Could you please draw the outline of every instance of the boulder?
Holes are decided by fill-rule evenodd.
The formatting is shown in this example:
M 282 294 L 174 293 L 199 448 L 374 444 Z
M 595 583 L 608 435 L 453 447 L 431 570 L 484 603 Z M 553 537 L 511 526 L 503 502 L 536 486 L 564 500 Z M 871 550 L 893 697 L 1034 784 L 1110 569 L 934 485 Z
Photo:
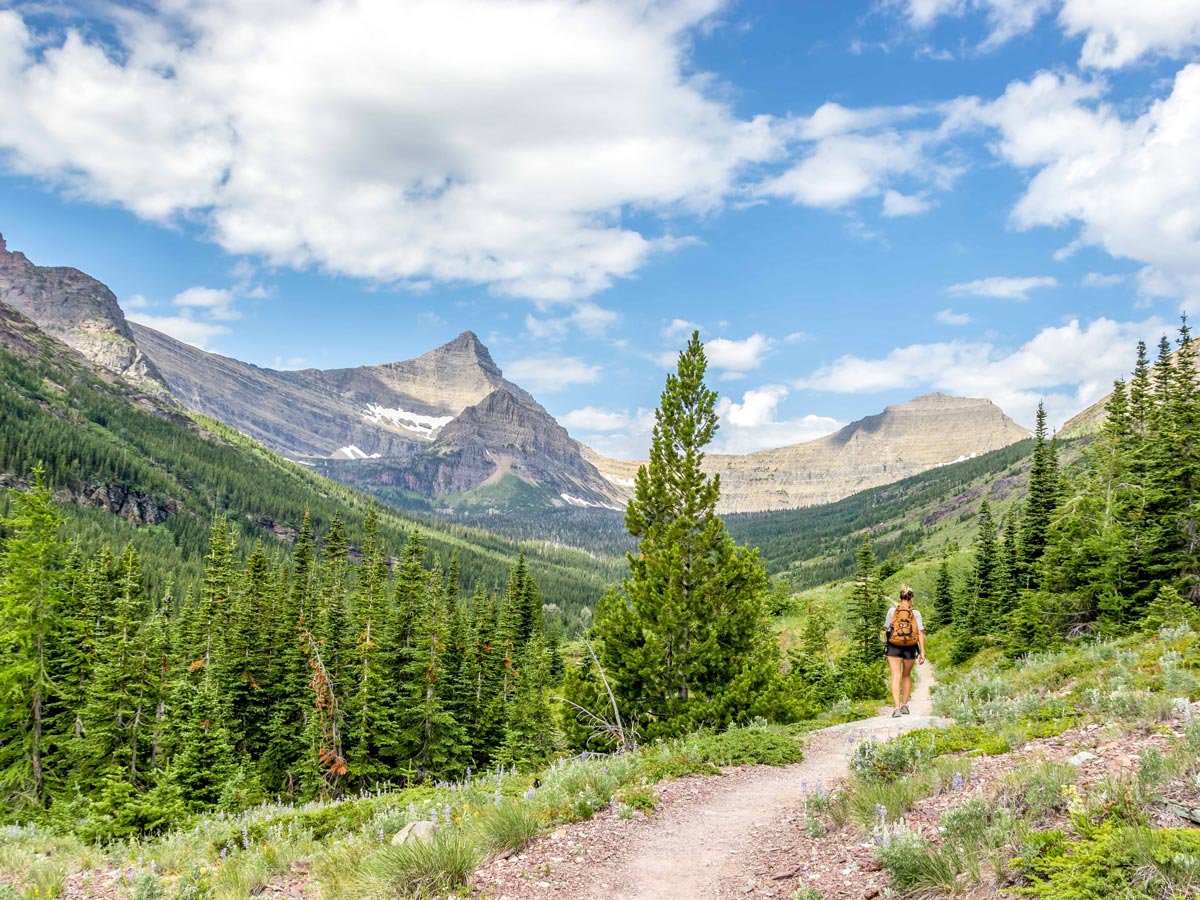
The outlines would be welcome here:
M 393 836 L 391 843 L 395 847 L 417 840 L 431 840 L 437 827 L 433 822 L 422 820 L 409 823 Z

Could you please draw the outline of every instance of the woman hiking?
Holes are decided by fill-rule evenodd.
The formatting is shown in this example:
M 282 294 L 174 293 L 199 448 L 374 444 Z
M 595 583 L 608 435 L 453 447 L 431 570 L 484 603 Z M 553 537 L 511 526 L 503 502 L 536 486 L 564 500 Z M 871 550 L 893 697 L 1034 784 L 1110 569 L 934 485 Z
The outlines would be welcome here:
M 912 608 L 914 593 L 908 585 L 901 585 L 898 603 L 889 609 L 885 617 L 886 653 L 891 672 L 891 690 L 895 708 L 892 717 L 910 714 L 908 703 L 912 688 L 912 671 L 915 664 L 925 664 L 925 633 L 921 613 Z

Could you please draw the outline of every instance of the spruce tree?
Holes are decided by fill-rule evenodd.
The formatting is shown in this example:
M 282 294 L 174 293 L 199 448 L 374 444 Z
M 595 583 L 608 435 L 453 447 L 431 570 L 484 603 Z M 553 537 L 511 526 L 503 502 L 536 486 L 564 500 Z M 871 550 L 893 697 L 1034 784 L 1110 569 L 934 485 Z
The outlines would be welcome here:
M 620 589 L 610 591 L 598 606 L 592 630 L 602 664 L 624 711 L 649 737 L 684 733 L 702 724 L 717 727 L 744 717 L 778 677 L 778 652 L 764 621 L 763 599 L 770 582 L 756 552 L 734 544 L 715 509 L 719 494 L 719 478 L 703 472 L 704 448 L 717 432 L 716 394 L 703 383 L 707 364 L 698 333 L 694 333 L 666 384 L 656 416 L 649 463 L 639 470 L 626 512 L 626 527 L 639 543 L 637 553 L 629 555 L 630 573 Z
M 881 657 L 880 635 L 883 629 L 886 612 L 881 588 L 876 577 L 876 562 L 868 534 L 860 546 L 856 556 L 856 573 L 848 607 L 851 653 L 863 664 L 875 662 Z
M 1022 588 L 1037 589 L 1041 579 L 1039 564 L 1046 545 L 1048 528 L 1058 500 L 1056 445 L 1052 447 L 1048 436 L 1044 404 L 1039 402 L 1036 419 L 1035 442 L 1028 484 L 1028 492 L 1021 518 L 1021 529 L 1016 580 Z
M 994 611 L 997 599 L 998 547 L 996 539 L 996 528 L 989 503 L 985 498 L 980 505 L 975 548 L 973 577 L 974 599 L 964 625 L 971 634 L 980 635 Z
M 10 492 L 11 513 L 3 525 L 8 537 L 0 554 L 0 653 L 5 661 L 0 670 L 0 787 L 12 809 L 43 808 L 47 802 L 47 754 L 50 738 L 46 713 L 55 691 L 50 675 L 53 665 L 54 630 L 62 607 L 62 569 L 64 550 L 59 538 L 62 523 L 40 465 L 34 471 L 30 490 Z
M 540 768 L 563 748 L 564 740 L 558 729 L 551 707 L 549 694 L 550 674 L 546 639 L 537 633 L 522 649 L 517 666 L 518 675 L 512 699 L 509 703 L 505 726 L 505 737 L 499 756 L 500 762 L 527 770 Z
M 938 571 L 933 600 L 933 607 L 929 631 L 933 631 L 951 628 L 955 623 L 955 608 L 956 602 L 952 576 L 950 570 L 948 557 L 943 555 Z

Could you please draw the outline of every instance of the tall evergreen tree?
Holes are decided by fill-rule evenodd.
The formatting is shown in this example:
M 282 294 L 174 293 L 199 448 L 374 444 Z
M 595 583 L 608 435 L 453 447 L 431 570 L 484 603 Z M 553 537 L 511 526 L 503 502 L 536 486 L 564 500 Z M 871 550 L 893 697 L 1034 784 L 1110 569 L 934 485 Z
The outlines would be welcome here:
M 47 753 L 50 736 L 46 714 L 47 705 L 53 700 L 54 688 L 50 676 L 53 665 L 54 629 L 62 608 L 63 546 L 58 535 L 62 524 L 40 465 L 34 471 L 30 490 L 10 492 L 11 512 L 4 524 L 8 537 L 0 554 L 0 653 L 5 661 L 0 670 L 0 789 L 12 808 L 43 808 L 47 802 Z
M 882 631 L 886 612 L 881 587 L 876 576 L 876 562 L 869 535 L 865 535 L 856 556 L 857 567 L 848 607 L 851 652 L 861 663 L 872 663 L 879 659 L 881 651 L 880 635 Z
M 947 629 L 955 624 L 955 609 L 956 601 L 953 583 L 948 557 L 943 555 L 938 571 L 933 600 L 933 607 L 930 626 L 931 631 Z
M 682 733 L 704 724 L 718 727 L 747 715 L 756 696 L 763 696 L 778 674 L 778 653 L 765 624 L 762 601 L 770 583 L 756 552 L 734 544 L 715 509 L 719 494 L 719 478 L 703 472 L 704 449 L 718 429 L 714 392 L 705 386 L 706 357 L 695 332 L 666 384 L 656 416 L 649 463 L 639 470 L 626 512 L 626 527 L 639 543 L 637 554 L 629 554 L 630 574 L 619 590 L 612 590 L 599 602 L 592 630 L 605 671 L 627 715 L 637 721 L 647 736 Z
M 1035 431 L 1035 444 L 1028 484 L 1028 492 L 1021 518 L 1021 529 L 1016 579 L 1022 588 L 1037 589 L 1041 580 L 1039 564 L 1045 549 L 1049 525 L 1058 501 L 1056 445 L 1052 446 L 1048 434 L 1044 405 L 1039 401 Z

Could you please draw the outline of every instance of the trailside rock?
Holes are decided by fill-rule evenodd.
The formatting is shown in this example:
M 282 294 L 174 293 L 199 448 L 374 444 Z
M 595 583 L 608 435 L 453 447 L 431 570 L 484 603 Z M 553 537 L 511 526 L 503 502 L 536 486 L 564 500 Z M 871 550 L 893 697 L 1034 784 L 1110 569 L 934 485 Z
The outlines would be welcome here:
M 421 820 L 409 823 L 393 836 L 391 842 L 392 846 L 400 846 L 413 841 L 422 840 L 432 840 L 438 827 L 431 821 Z

